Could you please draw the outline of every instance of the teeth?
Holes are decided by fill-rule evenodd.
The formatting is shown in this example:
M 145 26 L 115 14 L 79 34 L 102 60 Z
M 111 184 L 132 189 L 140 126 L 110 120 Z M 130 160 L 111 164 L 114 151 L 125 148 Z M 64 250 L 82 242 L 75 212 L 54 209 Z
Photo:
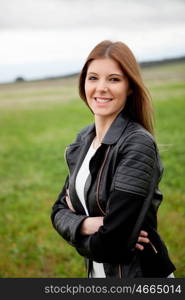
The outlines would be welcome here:
M 100 103 L 106 103 L 112 100 L 113 99 L 105 99 L 95 98 L 96 101 Z

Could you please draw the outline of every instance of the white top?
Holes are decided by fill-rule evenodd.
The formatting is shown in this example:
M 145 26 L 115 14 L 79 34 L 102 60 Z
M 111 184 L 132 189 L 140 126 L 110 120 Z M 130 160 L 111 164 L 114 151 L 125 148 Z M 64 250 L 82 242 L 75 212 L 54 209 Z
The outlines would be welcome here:
M 87 216 L 89 216 L 89 213 L 87 208 L 85 199 L 84 194 L 84 190 L 87 179 L 90 173 L 89 168 L 89 163 L 93 155 L 94 155 L 96 151 L 97 150 L 93 148 L 93 141 L 88 151 L 80 168 L 77 175 L 76 180 L 75 186 L 78 197 L 81 202 L 83 206 Z M 97 278 L 103 278 L 107 277 L 105 275 L 104 268 L 102 263 L 98 263 L 93 261 L 93 266 L 92 271 L 90 277 Z

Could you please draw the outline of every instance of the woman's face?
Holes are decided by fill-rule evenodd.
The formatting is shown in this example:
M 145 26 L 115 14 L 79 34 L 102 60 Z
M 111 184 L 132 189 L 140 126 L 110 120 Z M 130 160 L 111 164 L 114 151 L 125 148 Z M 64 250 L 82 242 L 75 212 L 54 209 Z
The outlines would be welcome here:
M 95 115 L 100 116 L 106 118 L 108 117 L 115 118 L 124 107 L 126 102 L 127 96 L 129 93 L 129 84 L 127 78 L 122 71 L 118 63 L 114 60 L 110 58 L 100 58 L 92 61 L 89 65 L 85 81 L 85 90 L 87 102 L 89 106 Z

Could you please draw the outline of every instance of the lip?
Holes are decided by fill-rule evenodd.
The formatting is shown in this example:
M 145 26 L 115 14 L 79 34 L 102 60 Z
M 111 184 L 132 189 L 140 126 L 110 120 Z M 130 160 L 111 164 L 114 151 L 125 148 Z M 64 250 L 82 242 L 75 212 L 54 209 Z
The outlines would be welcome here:
M 98 97 L 94 97 L 94 99 L 98 98 L 104 100 L 112 100 L 114 98 L 108 97 L 100 97 L 96 96 Z
M 94 97 L 94 102 L 95 100 L 96 105 L 102 107 L 103 105 L 103 107 L 107 105 L 112 102 L 113 98 L 103 97 Z M 100 100 L 97 100 L 98 99 Z

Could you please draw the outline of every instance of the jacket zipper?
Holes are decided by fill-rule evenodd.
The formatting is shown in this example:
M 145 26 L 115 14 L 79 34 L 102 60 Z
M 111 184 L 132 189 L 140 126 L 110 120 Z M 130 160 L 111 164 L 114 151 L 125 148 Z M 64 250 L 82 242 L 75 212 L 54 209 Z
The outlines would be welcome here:
M 101 212 L 105 217 L 106 213 L 102 208 L 99 202 L 99 190 L 102 173 L 107 159 L 107 158 L 110 151 L 110 146 L 111 148 L 110 144 L 106 152 L 105 157 L 102 164 L 99 172 L 97 184 L 96 195 L 96 201 L 99 208 Z
M 149 243 L 153 249 L 156 254 L 158 253 L 157 249 L 155 247 L 152 243 L 151 240 Z
M 99 173 L 98 179 L 96 192 L 96 196 L 97 204 L 100 210 L 105 217 L 106 213 L 102 208 L 99 202 L 99 190 L 102 173 L 107 159 L 107 158 L 110 151 L 110 147 L 112 146 L 109 146 L 106 152 L 105 157 L 101 166 Z M 118 265 L 119 271 L 118 269 L 119 277 L 120 278 L 122 278 L 122 269 L 121 264 Z
M 70 171 L 67 159 L 67 150 L 69 146 L 68 145 L 65 149 L 64 154 L 64 158 L 66 162 L 66 163 L 69 173 L 70 176 Z
M 68 170 L 69 176 L 70 178 L 70 171 L 67 159 L 67 150 L 69 146 L 68 145 L 65 149 L 64 154 L 64 159 L 65 159 Z M 70 198 L 69 188 L 69 186 L 67 190 L 66 188 L 66 193 L 69 198 Z
M 122 267 L 120 263 L 118 267 L 119 267 L 119 278 L 122 278 Z

